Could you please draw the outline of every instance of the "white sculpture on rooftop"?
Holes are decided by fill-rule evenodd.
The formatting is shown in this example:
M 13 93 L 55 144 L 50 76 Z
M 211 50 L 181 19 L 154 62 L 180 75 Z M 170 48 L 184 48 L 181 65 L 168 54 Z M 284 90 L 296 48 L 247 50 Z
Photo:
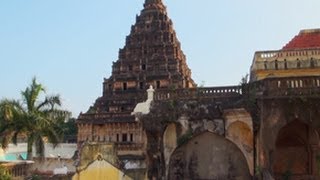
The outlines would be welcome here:
M 149 88 L 147 91 L 147 100 L 145 102 L 139 103 L 138 103 L 134 109 L 134 111 L 130 114 L 134 115 L 138 114 L 142 114 L 144 115 L 149 113 L 150 111 L 151 102 L 153 101 L 154 95 L 154 91 L 155 91 L 152 86 L 151 84 Z

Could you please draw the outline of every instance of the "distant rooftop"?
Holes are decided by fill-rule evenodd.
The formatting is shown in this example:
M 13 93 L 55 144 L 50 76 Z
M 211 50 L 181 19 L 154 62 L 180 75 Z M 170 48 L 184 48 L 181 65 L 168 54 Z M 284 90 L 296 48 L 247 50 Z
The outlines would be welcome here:
M 301 30 L 299 34 L 294 37 L 291 41 L 282 48 L 284 50 L 302 49 L 315 48 L 320 48 L 320 29 L 307 29 L 305 30 Z

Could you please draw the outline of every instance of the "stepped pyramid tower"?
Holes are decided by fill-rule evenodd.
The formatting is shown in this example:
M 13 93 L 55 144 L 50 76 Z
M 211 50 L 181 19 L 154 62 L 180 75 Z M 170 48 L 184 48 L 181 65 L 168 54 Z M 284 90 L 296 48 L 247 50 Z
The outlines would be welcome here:
M 81 113 L 77 119 L 78 129 L 78 143 L 81 144 L 85 142 L 108 142 L 115 143 L 118 151 L 118 156 L 130 156 L 141 157 L 146 143 L 146 138 L 140 123 L 135 121 L 135 117 L 131 114 L 137 103 L 144 101 L 146 98 L 146 91 L 151 84 L 155 90 L 159 89 L 174 88 L 190 88 L 195 87 L 195 83 L 191 78 L 191 72 L 186 63 L 186 58 L 182 50 L 173 27 L 172 21 L 167 16 L 166 8 L 161 0 L 146 0 L 142 11 L 136 18 L 136 22 L 131 28 L 131 32 L 126 38 L 125 46 L 119 50 L 119 56 L 117 61 L 113 63 L 111 76 L 103 81 L 103 95 L 97 99 L 92 107 L 85 113 Z

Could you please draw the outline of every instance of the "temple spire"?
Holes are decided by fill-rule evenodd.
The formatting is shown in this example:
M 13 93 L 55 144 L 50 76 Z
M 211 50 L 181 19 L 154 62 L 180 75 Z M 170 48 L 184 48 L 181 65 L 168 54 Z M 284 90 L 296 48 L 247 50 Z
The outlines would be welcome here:
M 145 4 L 156 4 L 161 3 L 162 5 L 162 0 L 145 0 Z
M 163 0 L 145 0 L 144 7 L 145 8 L 158 8 L 156 7 L 163 9 L 165 7 L 162 1 Z

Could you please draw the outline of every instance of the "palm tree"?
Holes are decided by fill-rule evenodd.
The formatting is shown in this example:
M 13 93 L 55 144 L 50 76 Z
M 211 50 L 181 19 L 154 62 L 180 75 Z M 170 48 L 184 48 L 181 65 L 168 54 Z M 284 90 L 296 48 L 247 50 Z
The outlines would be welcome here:
M 16 144 L 19 136 L 25 136 L 27 140 L 27 159 L 32 160 L 32 146 L 35 145 L 37 155 L 44 158 L 44 146 L 46 142 L 52 143 L 55 148 L 62 139 L 63 135 L 62 125 L 61 125 L 70 114 L 68 111 L 60 110 L 61 102 L 59 95 L 48 96 L 42 101 L 39 100 L 41 94 L 46 92 L 43 85 L 36 82 L 36 78 L 33 78 L 31 85 L 21 92 L 22 97 L 22 101 L 4 99 L 0 101 L 0 144 L 3 149 L 7 148 L 8 144 L 11 142 Z

